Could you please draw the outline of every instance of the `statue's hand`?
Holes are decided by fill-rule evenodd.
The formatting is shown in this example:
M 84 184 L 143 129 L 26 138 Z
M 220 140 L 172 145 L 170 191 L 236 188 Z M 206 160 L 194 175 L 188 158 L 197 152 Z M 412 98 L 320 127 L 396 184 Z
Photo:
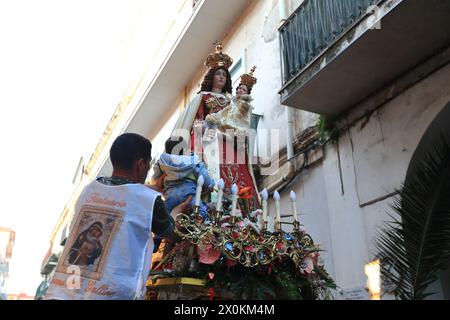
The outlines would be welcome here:
M 249 102 L 253 101 L 253 99 L 251 95 L 247 94 L 244 94 L 240 96 L 240 99 L 246 102 L 247 103 L 251 103 Z

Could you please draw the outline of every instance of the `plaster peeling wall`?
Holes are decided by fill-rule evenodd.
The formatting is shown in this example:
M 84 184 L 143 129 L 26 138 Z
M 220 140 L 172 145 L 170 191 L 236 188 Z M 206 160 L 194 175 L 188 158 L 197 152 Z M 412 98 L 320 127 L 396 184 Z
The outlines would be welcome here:
M 329 215 L 329 223 L 331 227 L 331 241 L 333 248 L 333 254 L 335 280 L 343 289 L 365 285 L 364 265 L 372 259 L 371 247 L 375 237 L 376 228 L 388 219 L 387 213 L 391 212 L 392 197 L 377 201 L 380 197 L 386 196 L 403 182 L 412 155 L 424 132 L 435 117 L 450 100 L 450 91 L 448 85 L 450 81 L 450 65 L 447 65 L 412 87 L 380 108 L 378 113 L 373 114 L 365 126 L 361 128 L 362 121 L 347 132 L 340 136 L 338 145 L 328 144 L 323 164 Z M 369 201 L 377 202 L 360 207 Z M 337 147 L 339 147 L 340 165 L 338 159 Z M 342 170 L 342 180 L 338 171 Z M 304 188 L 313 188 L 309 184 Z
M 394 192 L 401 184 L 405 177 L 407 167 L 418 142 L 429 125 L 437 114 L 450 99 L 450 91 L 448 86 L 450 79 L 450 65 L 440 71 L 433 74 L 418 84 L 412 89 L 405 92 L 387 104 L 372 115 L 366 125 L 362 128 L 358 125 L 350 129 L 353 146 L 353 157 L 356 176 L 355 182 L 357 190 L 359 204 L 363 205 Z
M 342 183 L 344 186 L 345 191 L 342 195 L 341 180 L 339 173 L 339 161 L 337 155 L 337 145 L 328 145 L 326 149 L 326 155 L 323 163 L 323 167 L 325 179 L 325 190 L 321 191 L 326 193 L 328 202 L 329 223 L 331 227 L 330 234 L 333 245 L 334 274 L 336 282 L 345 289 L 362 285 L 365 281 L 364 264 L 368 259 L 368 249 L 366 243 L 365 226 L 363 217 L 358 204 L 354 183 L 355 173 L 352 165 L 350 141 L 348 135 L 343 135 L 339 140 L 339 152 L 341 156 Z

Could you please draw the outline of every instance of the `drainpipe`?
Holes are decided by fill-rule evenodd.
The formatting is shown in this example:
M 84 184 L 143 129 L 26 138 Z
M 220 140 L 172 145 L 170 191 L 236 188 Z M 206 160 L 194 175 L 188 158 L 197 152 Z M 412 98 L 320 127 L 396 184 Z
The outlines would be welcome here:
M 278 179 L 266 187 L 269 193 L 273 192 L 281 187 L 286 183 L 291 180 L 291 179 L 296 173 L 296 168 L 294 155 L 293 140 L 293 119 L 292 108 L 286 106 L 287 110 L 287 119 L 288 123 L 287 134 L 287 163 L 285 164 L 287 167 L 287 171 Z
M 280 21 L 280 25 L 284 23 L 286 20 L 288 16 L 287 7 L 287 0 L 278 0 L 279 15 Z
M 286 106 L 287 129 L 287 145 L 287 164 L 288 168 L 286 173 L 281 177 L 265 188 L 270 192 L 277 190 L 280 187 L 287 182 L 295 175 L 296 171 L 295 165 L 293 139 L 294 141 L 293 126 L 293 109 Z M 280 25 L 285 22 L 288 16 L 287 7 L 287 0 L 278 0 L 279 15 L 280 21 Z

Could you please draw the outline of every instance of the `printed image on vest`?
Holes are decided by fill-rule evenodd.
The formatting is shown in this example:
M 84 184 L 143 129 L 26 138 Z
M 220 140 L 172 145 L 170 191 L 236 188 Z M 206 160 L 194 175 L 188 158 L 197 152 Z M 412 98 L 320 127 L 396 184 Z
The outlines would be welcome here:
M 122 219 L 123 212 L 116 210 L 103 210 L 96 207 L 84 206 L 81 210 L 77 220 L 75 222 L 73 236 L 66 245 L 66 250 L 64 250 L 62 258 L 63 263 L 58 268 L 58 272 L 65 272 L 66 268 L 72 265 L 80 266 L 81 271 L 81 275 L 87 278 L 98 280 L 101 278 L 105 259 L 108 255 L 112 240 Z

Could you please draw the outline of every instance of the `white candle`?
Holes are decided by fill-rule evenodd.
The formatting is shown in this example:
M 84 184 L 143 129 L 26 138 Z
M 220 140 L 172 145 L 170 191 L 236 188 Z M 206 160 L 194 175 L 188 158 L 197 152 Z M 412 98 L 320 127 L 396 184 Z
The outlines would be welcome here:
M 222 211 L 222 201 L 224 185 L 224 180 L 222 179 L 221 178 L 218 182 L 218 188 L 217 205 L 217 211 Z
M 204 179 L 202 175 L 200 175 L 197 181 L 196 195 L 195 202 L 195 206 L 199 206 L 200 204 L 202 188 L 202 186 L 204 183 Z
M 267 216 L 268 208 L 267 203 L 268 197 L 268 193 L 266 189 L 263 189 L 261 193 L 262 200 L 263 214 L 263 221 L 266 222 L 267 222 Z
M 231 216 L 235 216 L 236 214 L 237 199 L 237 195 L 238 189 L 236 184 L 233 184 L 231 188 L 232 198 L 232 205 Z
M 291 191 L 290 193 L 291 205 L 291 209 L 294 220 L 294 221 L 298 221 L 297 218 L 296 198 L 296 195 L 294 191 Z
M 280 215 L 280 205 L 279 200 L 280 202 L 280 196 L 278 192 L 276 191 L 275 190 L 273 197 L 275 201 L 275 205 L 276 221 L 274 222 L 281 222 Z

